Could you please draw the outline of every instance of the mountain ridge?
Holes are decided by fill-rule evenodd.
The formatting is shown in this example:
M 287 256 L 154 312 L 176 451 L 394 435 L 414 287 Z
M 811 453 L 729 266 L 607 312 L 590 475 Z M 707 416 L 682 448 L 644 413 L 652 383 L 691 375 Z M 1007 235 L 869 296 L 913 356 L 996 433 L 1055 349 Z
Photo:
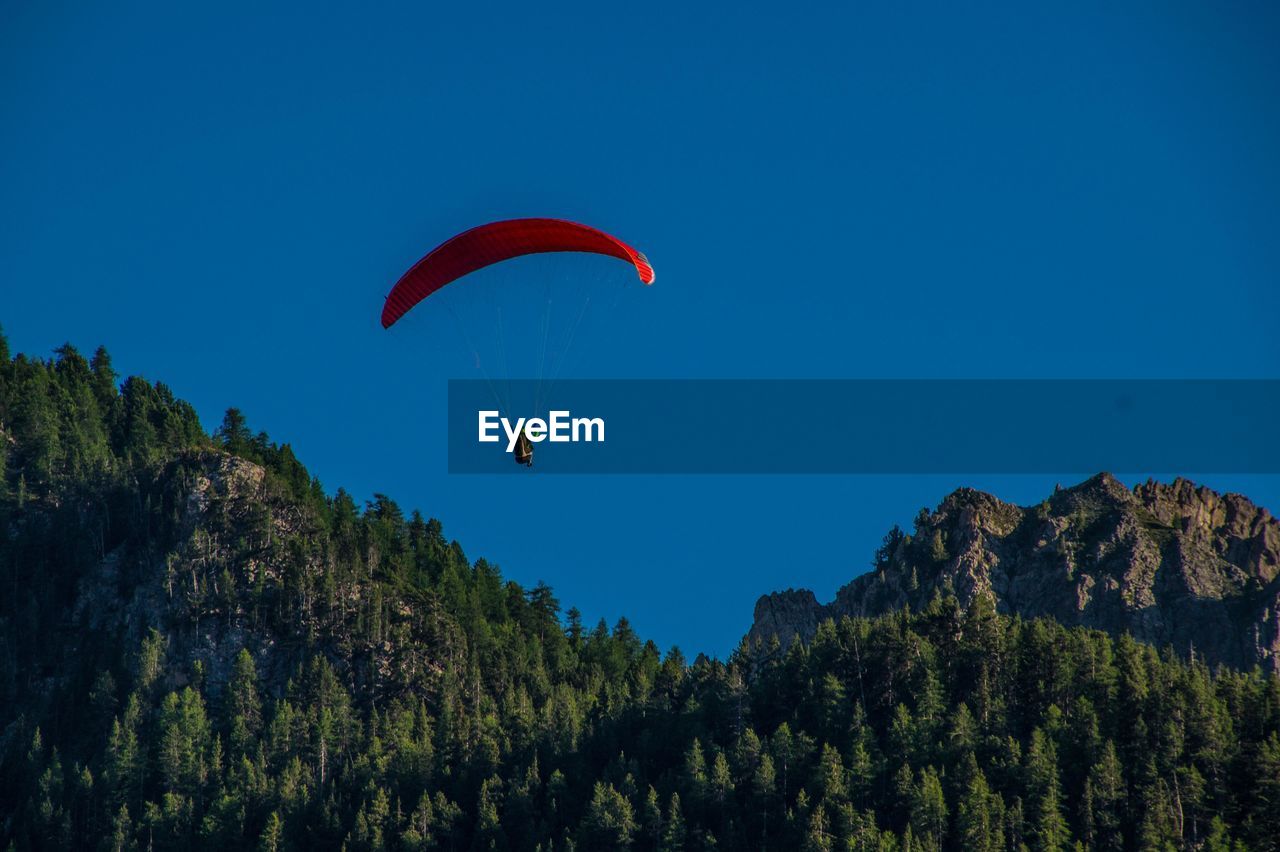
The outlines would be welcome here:
M 877 553 L 873 569 L 843 586 L 829 603 L 821 604 L 810 590 L 794 588 L 761 596 L 755 606 L 749 642 L 768 642 L 775 634 L 785 647 L 797 638 L 808 641 L 825 618 L 878 615 L 903 607 L 921 610 L 935 594 L 952 593 L 964 607 L 978 595 L 991 595 L 1000 613 L 1028 617 L 1049 616 L 1068 626 L 1092 627 L 1116 635 L 1125 632 L 1156 646 L 1172 645 L 1179 654 L 1242 668 L 1258 665 L 1271 672 L 1280 672 L 1280 521 L 1240 494 L 1222 494 L 1183 478 L 1164 484 L 1150 479 L 1130 489 L 1110 474 L 1100 473 L 1073 487 L 1059 490 L 1036 506 L 1018 507 L 984 492 L 962 487 L 946 496 L 934 511 L 921 510 L 910 536 L 895 526 Z

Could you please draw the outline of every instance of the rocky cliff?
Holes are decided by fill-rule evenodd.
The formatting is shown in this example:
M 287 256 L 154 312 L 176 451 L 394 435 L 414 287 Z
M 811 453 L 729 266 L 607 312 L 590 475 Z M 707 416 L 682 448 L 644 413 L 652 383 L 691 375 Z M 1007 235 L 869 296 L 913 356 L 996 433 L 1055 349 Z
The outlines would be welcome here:
M 158 472 L 153 498 L 168 521 L 156 530 L 144 549 L 124 544 L 105 553 L 77 584 L 73 604 L 64 613 L 63 633 L 137 649 L 152 628 L 164 634 L 166 665 L 161 684 L 171 690 L 190 684 L 196 672 L 210 694 L 217 696 L 229 678 L 235 658 L 242 648 L 250 650 L 267 694 L 283 695 L 288 679 L 311 653 L 323 653 L 345 679 L 376 700 L 416 688 L 429 690 L 440 670 L 437 654 L 446 656 L 462 646 L 461 631 L 428 594 L 389 596 L 374 584 L 378 542 L 366 542 L 366 552 L 347 555 L 369 567 L 352 574 L 337 573 L 330 535 L 319 519 L 258 465 L 224 452 L 187 453 Z
M 961 489 L 946 497 L 934 512 L 922 511 L 910 536 L 894 529 L 877 555 L 875 569 L 844 586 L 830 603 L 820 604 L 811 591 L 794 589 L 765 595 L 758 600 L 749 639 L 767 642 L 776 634 L 784 645 L 811 637 L 822 619 L 847 615 L 875 615 L 906 606 L 919 610 L 937 593 L 954 593 L 964 606 L 978 594 L 992 594 L 999 611 L 1026 617 L 1050 616 L 1068 625 L 1082 625 L 1118 634 L 1126 631 L 1143 641 L 1215 663 L 1280 672 L 1280 523 L 1265 509 L 1236 494 L 1220 494 L 1181 478 L 1170 484 L 1149 481 L 1131 490 L 1105 472 L 1069 489 L 1060 490 L 1037 506 L 1018 507 L 973 489 Z

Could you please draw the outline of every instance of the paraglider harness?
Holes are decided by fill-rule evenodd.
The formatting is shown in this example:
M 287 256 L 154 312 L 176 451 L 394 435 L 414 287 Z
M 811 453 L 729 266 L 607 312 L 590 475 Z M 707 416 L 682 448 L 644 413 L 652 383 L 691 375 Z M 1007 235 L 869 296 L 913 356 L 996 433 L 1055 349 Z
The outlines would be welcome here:
M 516 463 L 529 467 L 533 466 L 533 447 L 526 431 L 522 431 L 518 437 L 513 454 Z

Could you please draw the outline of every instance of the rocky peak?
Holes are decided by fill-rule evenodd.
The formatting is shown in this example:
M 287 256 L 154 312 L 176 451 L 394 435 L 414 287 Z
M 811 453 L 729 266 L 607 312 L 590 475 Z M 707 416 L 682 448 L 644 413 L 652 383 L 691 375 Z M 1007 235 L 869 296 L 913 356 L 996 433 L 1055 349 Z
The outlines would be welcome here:
M 1221 494 L 1181 478 L 1169 484 L 1148 481 L 1131 490 L 1109 474 L 1101 473 L 1072 487 L 1058 490 L 1037 506 L 1018 507 L 968 487 L 946 496 L 935 511 L 921 513 L 911 534 L 903 537 L 875 570 L 850 582 L 825 606 L 806 590 L 789 590 L 760 598 L 749 639 L 766 641 L 776 634 L 783 643 L 811 638 L 822 619 L 847 615 L 876 615 L 904 606 L 920 609 L 937 593 L 953 594 L 966 606 L 977 594 L 991 594 L 1001 612 L 1054 617 L 1064 623 L 1132 634 L 1147 642 L 1234 666 L 1280 670 L 1280 523 L 1266 510 L 1237 494 Z
M 813 592 L 807 589 L 801 590 L 789 589 L 785 591 L 769 593 L 758 598 L 754 611 L 754 622 L 761 634 L 769 636 L 800 632 L 804 635 L 812 635 L 823 617 L 824 607 L 820 606 Z

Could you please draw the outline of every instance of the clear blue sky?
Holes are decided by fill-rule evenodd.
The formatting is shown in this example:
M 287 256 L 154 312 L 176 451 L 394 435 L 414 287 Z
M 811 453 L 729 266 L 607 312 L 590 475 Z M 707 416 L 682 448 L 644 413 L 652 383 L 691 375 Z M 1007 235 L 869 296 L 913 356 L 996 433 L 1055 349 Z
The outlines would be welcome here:
M 644 248 L 660 271 L 657 285 L 612 318 L 575 375 L 603 377 L 1278 377 L 1280 368 L 1280 9 L 1273 3 L 987 4 L 414 3 L 333 9 L 334 4 L 8 4 L 0 10 L 0 318 L 16 349 L 44 355 L 67 339 L 86 351 L 105 342 L 121 370 L 167 381 L 213 427 L 231 404 L 296 452 L 330 488 L 342 485 L 363 499 L 378 490 L 444 521 L 447 532 L 521 582 L 547 581 L 589 618 L 625 616 L 659 644 L 725 654 L 747 628 L 757 594 L 796 584 L 827 597 L 865 567 L 882 533 L 963 483 L 1018 502 L 1037 502 L 1059 477 L 449 477 L 444 470 L 441 404 L 456 361 L 377 325 L 383 296 L 400 271 L 443 237 L 479 221 L 547 214 L 597 224 Z M 1276 478 L 1202 477 L 1280 508 Z

